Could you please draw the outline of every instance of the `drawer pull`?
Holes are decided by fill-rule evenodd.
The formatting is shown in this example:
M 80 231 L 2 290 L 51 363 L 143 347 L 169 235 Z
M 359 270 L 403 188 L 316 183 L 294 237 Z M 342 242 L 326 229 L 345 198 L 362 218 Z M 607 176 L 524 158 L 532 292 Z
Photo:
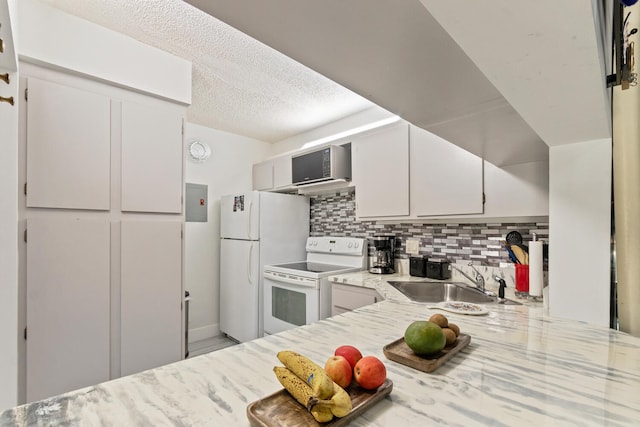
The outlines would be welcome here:
M 0 96 L 0 102 L 4 102 L 8 103 L 12 105 L 14 105 L 14 100 L 13 96 L 9 97 L 4 97 Z

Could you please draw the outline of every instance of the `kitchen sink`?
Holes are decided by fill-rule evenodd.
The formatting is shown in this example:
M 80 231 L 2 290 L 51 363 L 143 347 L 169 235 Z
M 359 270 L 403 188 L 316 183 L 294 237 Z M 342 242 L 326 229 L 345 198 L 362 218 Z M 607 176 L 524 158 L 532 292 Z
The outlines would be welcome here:
M 452 282 L 430 281 L 389 281 L 388 283 L 398 290 L 413 301 L 433 303 L 448 301 L 463 301 L 473 303 L 493 303 L 497 301 L 497 298 L 489 296 L 479 290 L 472 288 L 464 283 Z

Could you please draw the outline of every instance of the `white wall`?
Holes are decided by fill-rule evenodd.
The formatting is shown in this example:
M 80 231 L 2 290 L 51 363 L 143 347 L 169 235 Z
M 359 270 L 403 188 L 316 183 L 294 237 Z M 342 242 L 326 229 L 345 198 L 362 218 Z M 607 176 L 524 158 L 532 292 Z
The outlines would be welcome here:
M 189 340 L 191 342 L 218 335 L 219 331 L 219 249 L 220 226 L 219 213 L 221 196 L 230 193 L 252 190 L 252 164 L 272 155 L 273 145 L 256 140 L 189 123 L 186 128 L 186 145 L 196 139 L 208 144 L 212 152 L 211 157 L 205 163 L 198 163 L 188 158 L 186 164 L 186 182 L 208 185 L 208 222 L 186 222 L 185 227 L 185 288 L 191 295 L 190 309 Z
M 551 315 L 607 326 L 609 322 L 610 280 L 611 164 L 612 151 L 610 138 L 553 147 L 550 148 L 549 284 L 549 306 Z
M 13 96 L 16 102 L 13 107 L 6 103 L 0 103 L 0 164 L 0 410 L 17 405 L 18 381 L 18 352 L 17 347 L 18 333 L 18 240 L 17 232 L 18 210 L 18 167 L 17 163 L 18 153 L 18 103 L 17 90 L 18 84 L 17 73 L 13 72 L 10 76 L 10 86 L 0 81 L 0 95 L 5 97 Z M 8 2 L 11 21 L 15 23 L 15 13 L 17 0 Z M 3 31 L 10 31 L 11 27 L 7 21 L 3 19 Z
M 191 104 L 191 62 L 144 44 L 124 35 L 96 25 L 34 0 L 19 0 L 19 20 L 25 24 L 18 27 L 20 41 L 19 48 L 20 59 L 59 68 L 76 73 L 80 73 L 130 89 L 155 95 L 184 104 Z

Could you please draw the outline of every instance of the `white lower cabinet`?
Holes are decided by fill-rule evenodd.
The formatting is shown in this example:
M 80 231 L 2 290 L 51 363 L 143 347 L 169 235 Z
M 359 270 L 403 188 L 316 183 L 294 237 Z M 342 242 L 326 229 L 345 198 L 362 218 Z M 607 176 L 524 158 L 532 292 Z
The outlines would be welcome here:
M 26 351 L 26 401 L 38 400 L 110 379 L 110 223 L 106 220 L 67 218 L 31 218 L 27 220 L 28 239 L 26 250 L 26 309 L 27 332 Z
M 120 307 L 121 319 L 121 338 L 120 342 L 121 354 L 121 375 L 128 375 L 177 361 L 182 359 L 181 315 L 182 311 L 182 241 L 181 236 L 182 226 L 181 222 L 157 221 L 123 221 L 121 225 L 121 293 Z
M 65 217 L 37 217 L 27 219 L 26 268 L 26 325 L 26 397 L 29 402 L 178 361 L 183 358 L 182 307 L 183 303 L 182 270 L 182 223 L 178 221 L 138 220 L 112 224 L 108 219 L 92 219 Z M 113 245 L 111 227 L 120 225 L 120 243 Z M 120 300 L 112 299 L 114 285 L 119 289 Z M 120 276 L 112 274 L 112 266 L 120 264 Z M 119 354 L 114 354 L 113 341 L 118 341 Z
M 379 293 L 374 289 L 367 288 L 336 283 L 332 283 L 332 316 L 356 309 L 357 308 L 375 303 L 383 299 Z

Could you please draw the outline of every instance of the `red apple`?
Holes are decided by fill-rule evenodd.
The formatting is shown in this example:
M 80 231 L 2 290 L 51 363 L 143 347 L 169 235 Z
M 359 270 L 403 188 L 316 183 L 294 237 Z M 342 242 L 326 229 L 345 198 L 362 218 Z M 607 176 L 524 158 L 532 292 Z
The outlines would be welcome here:
M 368 390 L 372 390 L 377 388 L 385 382 L 386 378 L 386 367 L 379 359 L 374 356 L 366 356 L 358 361 L 354 369 L 354 377 L 357 383 L 363 388 Z
M 339 347 L 335 350 L 334 355 L 338 356 L 342 356 L 347 359 L 353 370 L 357 362 L 363 357 L 360 351 L 356 348 L 352 346 L 348 345 L 344 345 Z
M 345 388 L 351 384 L 353 373 L 353 371 L 347 359 L 342 356 L 332 356 L 326 361 L 324 369 L 334 382 L 343 388 Z

